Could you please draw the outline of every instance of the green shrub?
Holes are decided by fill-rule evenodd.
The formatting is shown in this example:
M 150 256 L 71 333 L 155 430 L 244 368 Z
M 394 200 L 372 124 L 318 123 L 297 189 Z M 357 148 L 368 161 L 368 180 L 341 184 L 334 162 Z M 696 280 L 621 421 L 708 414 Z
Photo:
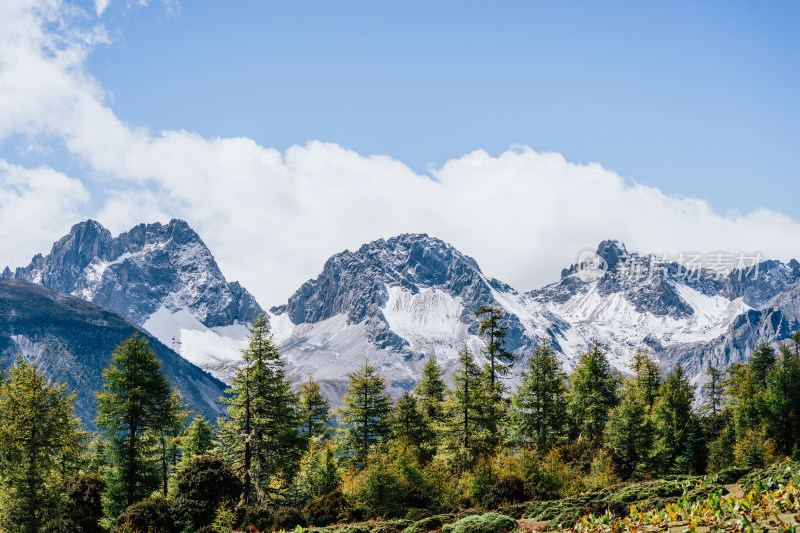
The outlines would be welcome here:
M 438 507 L 436 514 L 454 514 L 458 512 L 459 508 L 457 505 L 449 503 L 444 503 Z
M 437 516 L 430 516 L 414 523 L 403 530 L 403 533 L 423 533 L 428 531 L 439 530 L 443 525 L 441 518 Z
M 252 526 L 261 531 L 268 531 L 271 529 L 273 522 L 273 510 L 267 506 L 260 506 L 247 509 L 242 525 L 242 529 L 247 530 Z
M 590 505 L 582 514 L 582 516 L 591 515 L 599 517 L 609 512 L 613 518 L 624 518 L 630 514 L 630 507 L 622 502 L 613 501 L 611 502 L 596 502 Z
M 280 507 L 273 513 L 273 523 L 275 529 L 292 530 L 299 526 L 304 527 L 306 523 L 302 510 L 294 507 Z
M 352 524 L 342 527 L 344 528 L 339 529 L 337 533 L 371 533 L 371 529 L 367 526 L 363 525 Z
M 211 524 L 219 507 L 226 502 L 233 504 L 239 499 L 242 491 L 242 485 L 240 481 L 227 464 L 220 458 L 212 456 L 200 456 L 194 458 L 184 470 L 177 477 L 175 501 L 175 508 L 185 526 L 190 526 L 196 529 Z
M 367 516 L 376 517 L 381 516 L 390 518 L 404 516 L 408 509 L 412 507 L 426 507 L 430 502 L 424 487 L 419 486 L 424 481 L 417 477 L 418 471 L 414 466 L 401 463 L 389 463 L 384 456 L 376 456 L 374 460 L 361 472 L 353 479 L 351 494 Z
M 759 469 L 755 469 L 740 478 L 739 482 L 746 491 L 752 489 L 756 483 L 767 484 L 771 478 L 776 486 L 780 484 L 785 485 L 791 483 L 796 485 L 800 479 L 800 463 L 789 461 L 782 461 L 784 462 L 775 463 Z
M 115 533 L 174 533 L 183 529 L 179 524 L 175 511 L 170 502 L 162 498 L 149 498 L 125 508 L 118 518 Z
M 96 474 L 88 474 L 73 478 L 66 488 L 66 519 L 73 523 L 82 533 L 100 533 L 104 531 L 99 524 L 100 519 L 104 516 L 102 498 L 107 488 L 106 481 Z
M 485 495 L 482 501 L 482 505 L 487 509 L 498 509 L 504 505 L 517 503 L 529 499 L 529 492 L 525 482 L 521 477 L 514 475 L 507 475 L 500 478 L 488 491 Z
M 442 529 L 442 533 L 509 533 L 517 528 L 517 523 L 513 518 L 496 513 L 489 513 L 481 515 L 474 515 L 465 517 L 452 524 L 445 525 Z
M 66 518 L 59 518 L 47 522 L 40 531 L 40 533 L 75 533 L 84 531 L 76 523 Z
M 409 509 L 405 516 L 405 518 L 414 522 L 418 521 L 431 516 L 431 512 L 424 508 L 418 508 L 414 507 Z
M 688 476 L 668 476 L 664 479 L 647 482 L 622 484 L 557 500 L 531 502 L 523 517 L 539 521 L 550 520 L 546 530 L 572 527 L 580 517 L 592 510 L 593 505 L 595 510 L 600 510 L 603 505 L 635 505 L 640 509 L 661 508 L 667 503 L 674 503 L 683 496 L 689 501 L 696 501 L 704 498 L 713 492 L 724 494 L 728 492 L 724 486 L 712 483 L 686 485 L 696 481 L 696 478 Z
M 343 493 L 337 490 L 317 498 L 312 499 L 303 509 L 303 515 L 307 524 L 315 526 L 325 526 L 347 521 L 351 518 L 352 505 Z
M 398 519 L 381 523 L 376 526 L 372 529 L 372 533 L 401 533 L 405 529 L 410 526 L 413 522 L 409 520 L 405 519 Z
M 715 477 L 717 483 L 728 484 L 736 483 L 738 481 L 744 476 L 750 473 L 752 469 L 746 468 L 731 467 L 717 473 Z

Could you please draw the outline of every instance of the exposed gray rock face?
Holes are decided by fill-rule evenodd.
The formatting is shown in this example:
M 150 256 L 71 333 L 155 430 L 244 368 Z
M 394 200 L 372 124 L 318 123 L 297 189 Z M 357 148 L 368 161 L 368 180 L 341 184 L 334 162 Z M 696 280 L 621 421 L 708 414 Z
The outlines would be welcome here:
M 436 289 L 462 301 L 461 319 L 475 334 L 478 320 L 473 313 L 483 305 L 500 306 L 492 292 L 515 292 L 511 287 L 483 275 L 476 261 L 442 241 L 424 234 L 405 234 L 386 240 L 381 239 L 364 245 L 355 252 L 345 251 L 333 256 L 326 262 L 320 275 L 301 286 L 284 306 L 273 308 L 272 313 L 279 314 L 286 313 L 294 324 L 308 323 L 313 324 L 344 313 L 352 324 L 364 323 L 372 341 L 381 349 L 392 349 L 409 355 L 411 349 L 408 342 L 391 330 L 383 312 L 388 298 L 387 287 L 398 287 L 415 295 L 426 289 Z M 517 349 L 530 345 L 530 339 L 525 339 L 523 329 L 515 315 L 508 314 L 505 325 L 511 329 L 507 342 L 510 348 Z
M 353 252 L 347 250 L 328 259 L 319 277 L 304 284 L 284 305 L 272 309 L 286 353 L 300 376 L 312 372 L 334 391 L 343 391 L 344 373 L 367 355 L 400 390 L 412 386 L 423 358 L 434 353 L 446 368 L 453 365 L 456 350 L 465 343 L 480 357 L 482 342 L 477 336 L 477 318 L 474 313 L 482 304 L 497 307 L 504 311 L 508 330 L 507 347 L 522 358 L 514 371 L 519 372 L 541 336 L 549 336 L 567 368 L 571 368 L 592 341 L 599 341 L 607 348 L 612 364 L 624 372 L 636 349 L 648 349 L 667 370 L 681 360 L 698 381 L 709 364 L 725 365 L 745 359 L 759 339 L 779 340 L 798 327 L 798 320 L 783 310 L 797 300 L 791 288 L 800 278 L 800 263 L 768 261 L 724 273 L 710 265 L 697 268 L 680 261 L 631 252 L 620 241 L 604 240 L 590 257 L 600 268 L 587 277 L 584 262 L 563 269 L 560 281 L 528 293 L 519 293 L 502 282 L 485 276 L 476 262 L 440 240 L 425 235 L 409 234 L 369 243 Z M 445 324 L 440 332 L 430 330 L 433 322 Z M 459 316 L 451 320 L 454 308 Z
M 723 334 L 707 342 L 688 343 L 661 350 L 663 361 L 669 367 L 681 362 L 698 379 L 702 378 L 702 372 L 709 366 L 724 368 L 734 363 L 743 362 L 752 352 L 759 342 L 764 341 L 778 343 L 789 340 L 794 332 L 800 329 L 800 280 L 766 302 L 760 309 L 752 309 L 737 316 Z M 768 279 L 765 286 L 771 286 Z
M 175 219 L 166 224 L 141 224 L 115 238 L 98 222 L 90 220 L 74 225 L 69 234 L 55 243 L 48 256 L 36 255 L 27 267 L 17 268 L 13 277 L 37 283 L 72 294 L 115 310 L 141 325 L 162 305 L 171 311 L 187 309 L 207 327 L 228 325 L 236 322 L 249 323 L 262 311 L 255 299 L 236 282 L 228 283 L 219 269 L 212 255 L 200 238 L 184 221 Z

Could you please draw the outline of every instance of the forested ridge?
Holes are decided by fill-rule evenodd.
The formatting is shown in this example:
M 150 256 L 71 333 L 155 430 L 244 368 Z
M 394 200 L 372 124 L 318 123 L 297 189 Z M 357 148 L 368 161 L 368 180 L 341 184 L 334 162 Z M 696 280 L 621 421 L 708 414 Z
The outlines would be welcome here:
M 588 345 L 572 372 L 565 372 L 549 340 L 543 337 L 524 363 L 518 386 L 509 387 L 510 370 L 520 362 L 505 349 L 502 311 L 486 306 L 477 312 L 485 349 L 477 355 L 462 347 L 455 372 L 448 378 L 434 357 L 427 361 L 414 389 L 393 400 L 381 374 L 368 360 L 350 376 L 343 406 L 334 413 L 314 379 L 294 386 L 285 375 L 280 350 L 271 337 L 268 319 L 263 314 L 253 322 L 243 360 L 221 402 L 226 414 L 214 421 L 192 412 L 162 372 L 161 363 L 144 337 L 135 334 L 116 348 L 97 397 L 96 433 L 87 432 L 75 415 L 76 396 L 61 384 L 49 382 L 35 363 L 20 359 L 0 378 L 0 531 L 226 532 L 346 525 L 347 533 L 510 531 L 522 526 L 521 520 L 536 521 L 538 528 L 576 527 L 591 530 L 622 526 L 620 520 L 657 520 L 641 512 L 676 504 L 691 521 L 690 505 L 727 494 L 726 486 L 749 474 L 743 484 L 763 482 L 765 490 L 778 490 L 774 478 L 789 485 L 797 475 L 800 445 L 800 334 L 778 347 L 761 342 L 746 362 L 726 369 L 709 368 L 700 397 L 680 364 L 665 374 L 645 350 L 634 353 L 627 375 L 613 370 L 603 345 Z M 778 463 L 771 486 L 756 473 Z

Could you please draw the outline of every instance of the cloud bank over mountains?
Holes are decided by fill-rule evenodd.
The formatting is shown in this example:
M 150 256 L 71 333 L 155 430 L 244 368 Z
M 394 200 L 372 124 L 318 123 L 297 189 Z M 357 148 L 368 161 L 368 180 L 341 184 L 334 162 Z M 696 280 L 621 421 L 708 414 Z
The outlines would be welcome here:
M 239 279 L 265 307 L 283 302 L 296 287 L 319 272 L 326 257 L 377 238 L 410 232 L 425 232 L 445 240 L 476 259 L 488 273 L 527 291 L 557 278 L 560 268 L 605 238 L 623 239 L 630 249 L 647 252 L 694 250 L 754 251 L 784 260 L 797 256 L 800 222 L 765 207 L 746 213 L 717 213 L 703 200 L 671 196 L 605 169 L 599 164 L 574 164 L 557 153 L 541 153 L 528 146 L 515 146 L 496 156 L 479 150 L 454 159 L 422 176 L 389 156 L 360 154 L 334 143 L 315 141 L 282 152 L 246 138 L 207 138 L 187 130 L 156 132 L 127 124 L 114 114 L 112 100 L 88 70 L 87 59 L 96 46 L 114 46 L 101 18 L 109 2 L 98 0 L 95 12 L 86 12 L 64 0 L 6 0 L 0 4 L 0 147 L 20 138 L 32 150 L 64 149 L 78 163 L 83 175 L 44 166 L 24 167 L 9 156 L 0 162 L 0 261 L 13 267 L 26 264 L 35 253 L 43 252 L 75 222 L 92 216 L 116 233 L 141 222 L 166 221 L 174 217 L 186 219 L 209 246 L 229 279 Z

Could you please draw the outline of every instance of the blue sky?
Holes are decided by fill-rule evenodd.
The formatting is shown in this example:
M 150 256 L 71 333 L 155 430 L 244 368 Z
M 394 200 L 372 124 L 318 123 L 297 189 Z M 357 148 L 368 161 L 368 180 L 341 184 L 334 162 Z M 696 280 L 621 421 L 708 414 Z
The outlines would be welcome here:
M 598 162 L 622 175 L 671 193 L 702 198 L 718 209 L 746 211 L 761 205 L 800 215 L 795 197 L 799 191 L 800 91 L 800 4 L 791 2 L 219 2 L 185 2 L 174 16 L 155 3 L 147 10 L 112 3 L 105 14 L 115 42 L 92 52 L 88 68 L 113 96 L 113 109 L 125 121 L 155 129 L 187 129 L 208 136 L 246 136 L 279 150 L 314 139 L 335 142 L 364 154 L 388 154 L 420 172 L 478 148 L 497 154 L 514 144 L 525 144 L 539 151 L 557 151 L 573 162 Z
M 136 0 L 3 0 L 0 13 L 0 263 L 21 266 L 84 218 L 96 218 L 116 233 L 141 222 L 183 217 L 202 235 L 230 278 L 241 280 L 266 306 L 278 303 L 319 270 L 328 255 L 373 239 L 410 231 L 434 234 L 476 258 L 486 271 L 526 291 L 554 279 L 580 252 L 606 238 L 619 238 L 638 251 L 745 250 L 783 259 L 800 256 L 800 179 L 800 104 L 800 2 L 247 2 Z

